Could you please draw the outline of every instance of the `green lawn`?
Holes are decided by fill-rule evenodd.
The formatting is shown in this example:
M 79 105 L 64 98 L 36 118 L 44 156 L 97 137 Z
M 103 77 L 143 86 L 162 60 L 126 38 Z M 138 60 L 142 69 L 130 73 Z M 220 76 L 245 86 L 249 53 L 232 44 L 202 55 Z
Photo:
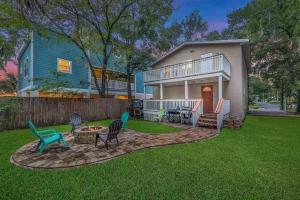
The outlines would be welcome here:
M 300 118 L 260 117 L 248 116 L 244 127 L 239 130 L 223 130 L 221 136 L 201 142 L 149 149 L 138 151 L 102 164 L 88 166 L 75 169 L 52 171 L 35 171 L 15 167 L 9 163 L 9 156 L 23 145 L 35 139 L 27 130 L 4 131 L 0 133 L 0 199 L 48 199 L 172 199 L 287 199 L 300 199 Z M 59 129 L 63 130 L 70 127 L 60 125 Z
M 163 124 L 155 123 L 149 121 L 139 120 L 129 120 L 127 124 L 126 123 L 126 128 L 145 133 L 151 134 L 170 133 L 179 132 L 183 129 L 177 128 Z M 107 126 L 113 121 L 111 120 L 103 120 L 99 122 L 92 122 L 89 124 L 96 125 L 100 125 Z

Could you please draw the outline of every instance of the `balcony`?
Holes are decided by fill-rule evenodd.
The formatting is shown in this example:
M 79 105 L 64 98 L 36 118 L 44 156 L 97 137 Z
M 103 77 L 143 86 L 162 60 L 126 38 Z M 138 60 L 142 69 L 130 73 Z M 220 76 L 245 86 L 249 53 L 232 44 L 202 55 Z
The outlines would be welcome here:
M 115 90 L 126 90 L 127 92 L 127 82 L 114 80 L 106 80 L 107 86 L 108 89 Z M 92 78 L 91 83 L 91 89 L 94 90 L 96 89 L 96 87 L 94 83 L 94 78 Z M 131 83 L 131 90 L 134 91 L 134 85 L 135 84 Z M 97 79 L 98 82 L 101 87 L 101 83 L 102 79 Z
M 147 83 L 158 81 L 173 79 L 184 78 L 189 77 L 193 77 L 201 75 L 217 73 L 221 73 L 225 75 L 229 80 L 230 76 L 230 72 L 231 64 L 223 54 L 219 54 L 213 56 L 196 60 L 181 63 L 170 65 L 157 69 L 146 71 L 144 73 L 144 82 Z

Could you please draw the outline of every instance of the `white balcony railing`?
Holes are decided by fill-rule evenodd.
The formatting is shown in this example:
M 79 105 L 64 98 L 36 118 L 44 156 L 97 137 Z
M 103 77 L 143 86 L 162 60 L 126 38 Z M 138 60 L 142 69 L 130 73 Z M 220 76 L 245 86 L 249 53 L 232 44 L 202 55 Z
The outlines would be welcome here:
M 223 54 L 220 54 L 201 59 L 185 62 L 166 66 L 162 68 L 146 71 L 144 73 L 144 82 L 148 82 L 161 80 L 175 78 L 179 78 L 188 76 L 192 76 L 211 73 L 222 72 L 226 73 L 229 77 L 230 75 L 230 70 L 231 64 Z
M 107 86 L 105 86 L 109 89 L 126 90 L 127 90 L 127 82 L 114 80 L 106 80 L 106 82 Z M 91 89 L 96 89 L 96 87 L 94 83 L 94 79 L 92 77 L 91 84 Z M 134 85 L 135 84 L 131 83 L 131 90 L 134 90 Z M 101 87 L 101 83 L 102 79 L 97 79 L 98 82 Z

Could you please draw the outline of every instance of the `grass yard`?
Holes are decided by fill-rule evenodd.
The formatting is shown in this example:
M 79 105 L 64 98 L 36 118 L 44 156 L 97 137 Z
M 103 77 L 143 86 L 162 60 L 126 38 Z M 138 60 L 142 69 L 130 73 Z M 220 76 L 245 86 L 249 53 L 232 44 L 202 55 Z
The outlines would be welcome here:
M 126 123 L 126 128 L 131 129 L 136 131 L 150 134 L 154 134 L 169 133 L 179 132 L 183 129 L 177 128 L 163 124 L 156 123 L 148 121 L 140 120 L 129 120 L 127 124 Z M 92 122 L 89 124 L 98 125 L 107 126 L 113 121 L 111 120 L 103 120 L 99 122 Z
M 0 133 L 0 199 L 48 199 L 178 199 L 294 199 L 300 199 L 300 118 L 262 117 L 248 116 L 244 127 L 240 130 L 233 130 L 225 129 L 219 137 L 196 143 L 176 145 L 138 151 L 102 164 L 83 167 L 75 169 L 52 171 L 31 170 L 14 167 L 9 161 L 10 155 L 23 145 L 35 139 L 28 130 L 5 131 Z M 70 126 L 58 126 L 58 130 L 68 130 Z M 142 126 L 138 129 L 146 129 L 151 132 L 148 127 Z M 129 122 L 128 127 L 133 126 L 135 122 Z

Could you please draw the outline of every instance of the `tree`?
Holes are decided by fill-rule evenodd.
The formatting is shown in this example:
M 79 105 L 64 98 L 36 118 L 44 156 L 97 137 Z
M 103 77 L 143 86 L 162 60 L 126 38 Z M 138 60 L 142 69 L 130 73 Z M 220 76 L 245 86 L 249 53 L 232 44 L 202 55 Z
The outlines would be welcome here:
M 117 38 L 118 42 L 119 51 L 123 53 L 123 58 L 121 55 L 122 60 L 126 67 L 128 99 L 130 111 L 132 111 L 131 78 L 136 71 L 143 70 L 150 66 L 149 59 L 150 61 L 149 55 L 140 47 L 143 42 L 147 41 L 147 42 L 151 41 L 151 36 L 153 36 L 158 29 L 164 24 L 168 17 L 172 13 L 171 1 L 163 1 L 163 2 L 156 0 L 140 0 L 139 2 L 129 8 L 126 12 L 127 17 L 126 20 L 121 20 L 119 28 L 118 27 L 119 34 Z
M 226 31 L 228 36 L 232 38 L 239 37 L 249 37 L 253 43 L 252 48 L 252 59 L 255 71 L 258 75 L 272 83 L 280 92 L 281 107 L 283 110 L 285 100 L 287 96 L 292 94 L 293 85 L 294 85 L 300 80 L 300 54 L 299 50 L 300 20 L 299 16 L 300 8 L 300 2 L 297 0 L 275 1 L 269 0 L 258 0 L 256 1 L 251 1 L 247 6 L 232 13 L 228 16 L 229 27 Z
M 157 34 L 154 34 L 149 42 L 144 44 L 144 47 L 150 52 L 153 57 L 157 58 L 162 56 L 171 49 L 174 48 L 183 42 L 197 40 L 205 38 L 205 34 L 208 30 L 208 26 L 207 22 L 203 20 L 198 10 L 194 10 L 193 12 L 180 21 L 176 21 L 172 23 L 168 26 L 166 25 L 157 30 Z
M 189 41 L 202 39 L 207 31 L 208 29 L 208 25 L 206 21 L 204 21 L 200 14 L 199 10 L 194 10 L 190 15 L 186 16 L 182 22 L 181 21 L 183 32 L 183 36 L 185 41 Z
M 29 32 L 31 28 L 31 26 L 17 11 L 9 2 L 5 1 L 0 1 L 0 69 L 4 67 L 7 61 L 9 60 L 16 55 L 17 51 L 28 37 Z
M 17 79 L 14 74 L 9 74 L 11 73 L 7 74 L 6 73 L 6 78 L 1 80 L 0 81 L 0 93 L 13 93 L 17 91 Z
M 205 39 L 210 41 L 213 40 L 221 40 L 222 39 L 222 35 L 217 31 L 211 31 L 213 32 L 209 32 L 205 37 Z
M 55 71 L 49 71 L 47 76 L 43 77 L 34 78 L 34 81 L 38 83 L 32 90 L 34 91 L 51 92 L 55 94 L 55 96 L 59 96 L 66 92 L 65 89 L 66 88 L 68 87 L 68 82 L 64 73 L 61 73 L 54 70 Z
M 264 98 L 264 94 L 271 92 L 271 87 L 266 83 L 262 80 L 254 76 L 251 76 L 249 79 L 249 96 L 252 97 L 252 100 L 257 96 L 261 97 L 259 98 Z
M 49 30 L 71 41 L 82 51 L 94 78 L 96 87 L 99 93 L 102 97 L 105 96 L 106 71 L 110 59 L 114 49 L 113 38 L 116 33 L 116 29 L 120 20 L 126 17 L 125 13 L 127 9 L 137 2 L 136 0 L 105 0 L 85 1 L 81 0 L 67 1 L 58 0 L 48 1 L 38 0 L 34 1 L 21 0 L 12 4 L 17 6 L 23 15 L 28 20 L 35 25 L 36 28 Z M 102 75 L 101 90 L 98 83 L 94 68 L 92 57 L 97 59 L 102 66 Z

